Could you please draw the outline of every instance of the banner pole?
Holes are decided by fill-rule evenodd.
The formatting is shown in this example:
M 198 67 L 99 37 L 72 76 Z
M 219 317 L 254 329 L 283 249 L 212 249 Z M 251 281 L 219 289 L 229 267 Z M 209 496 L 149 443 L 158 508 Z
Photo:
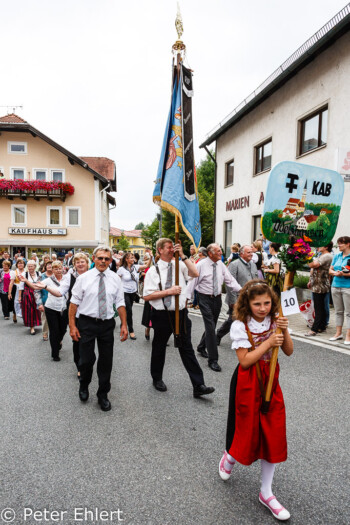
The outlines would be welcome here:
M 270 403 L 273 383 L 277 363 L 279 347 L 278 346 L 273 348 L 270 363 L 269 377 L 265 396 L 265 400 L 263 400 L 261 411 L 266 414 L 268 412 Z M 289 287 L 293 285 L 295 271 L 288 271 L 285 276 L 284 282 L 283 291 L 287 291 Z M 283 317 L 282 307 L 280 301 L 279 308 L 279 316 Z M 279 334 L 283 331 L 278 327 L 275 333 Z
M 175 295 L 175 336 L 178 337 L 180 332 L 179 327 L 179 295 Z M 179 258 L 178 254 L 176 254 L 175 261 L 175 285 L 179 287 Z M 179 244 L 179 218 L 176 214 L 175 217 L 175 244 Z

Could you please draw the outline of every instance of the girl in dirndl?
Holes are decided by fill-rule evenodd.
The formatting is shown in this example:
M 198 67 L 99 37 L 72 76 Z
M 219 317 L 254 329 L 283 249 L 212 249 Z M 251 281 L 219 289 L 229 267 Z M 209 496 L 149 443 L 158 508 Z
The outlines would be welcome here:
M 282 392 L 279 383 L 279 364 L 277 363 L 272 390 L 271 402 L 267 413 L 261 413 L 262 392 L 266 391 L 269 376 L 270 362 L 273 347 L 280 346 L 287 357 L 293 353 L 293 343 L 288 331 L 288 319 L 283 317 L 277 318 L 278 300 L 276 294 L 264 281 L 256 279 L 248 282 L 242 289 L 235 307 L 235 320 L 231 327 L 232 348 L 235 349 L 239 362 L 231 380 L 225 452 L 219 464 L 219 475 L 224 480 L 229 480 L 235 462 L 248 466 L 260 458 L 261 462 L 261 489 L 259 495 L 259 501 L 270 510 L 274 517 L 280 520 L 287 520 L 291 515 L 277 500 L 272 491 L 272 483 L 276 464 L 285 461 L 287 457 L 286 424 L 285 407 Z M 277 327 L 283 330 L 281 334 L 274 333 Z M 258 377 L 257 366 L 261 371 L 261 382 Z

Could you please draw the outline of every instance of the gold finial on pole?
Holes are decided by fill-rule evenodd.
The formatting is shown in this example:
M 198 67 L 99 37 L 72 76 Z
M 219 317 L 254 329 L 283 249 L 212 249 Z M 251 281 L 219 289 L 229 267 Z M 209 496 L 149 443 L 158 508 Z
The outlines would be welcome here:
M 181 39 L 181 37 L 183 33 L 183 25 L 182 18 L 180 10 L 179 2 L 177 2 L 177 13 L 175 23 L 176 30 L 178 35 L 178 39 L 172 47 L 174 55 L 175 54 L 180 53 L 184 51 L 187 48 Z

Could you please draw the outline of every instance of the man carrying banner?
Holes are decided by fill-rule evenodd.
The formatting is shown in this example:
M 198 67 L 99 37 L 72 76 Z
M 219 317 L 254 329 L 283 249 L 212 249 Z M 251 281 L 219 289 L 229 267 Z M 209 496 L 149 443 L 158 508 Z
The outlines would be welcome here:
M 197 348 L 202 357 L 208 358 L 208 365 L 213 371 L 220 372 L 221 368 L 218 362 L 218 354 L 216 334 L 216 325 L 221 310 L 222 302 L 221 296 L 223 281 L 233 292 L 237 292 L 242 288 L 221 260 L 222 251 L 218 244 L 213 243 L 207 247 L 208 257 L 201 261 L 196 265 L 199 275 L 193 282 L 192 285 L 197 291 L 199 304 L 205 326 L 205 331 Z
M 157 264 L 149 269 L 145 277 L 144 290 L 144 301 L 150 301 L 152 308 L 151 320 L 154 331 L 154 337 L 152 343 L 151 372 L 154 387 L 159 391 L 164 392 L 168 389 L 162 379 L 165 360 L 166 346 L 170 336 L 174 333 L 175 321 L 175 296 L 179 296 L 180 320 L 180 337 L 178 346 L 181 359 L 193 385 L 193 394 L 195 398 L 214 392 L 215 388 L 205 386 L 203 372 L 196 358 L 191 341 L 191 325 L 186 306 L 186 283 L 189 277 L 198 277 L 197 266 L 185 256 L 180 244 L 174 245 L 170 238 L 160 238 L 157 243 L 156 248 L 160 258 Z M 179 269 L 179 285 L 175 286 L 175 266 L 174 255 L 181 258 Z

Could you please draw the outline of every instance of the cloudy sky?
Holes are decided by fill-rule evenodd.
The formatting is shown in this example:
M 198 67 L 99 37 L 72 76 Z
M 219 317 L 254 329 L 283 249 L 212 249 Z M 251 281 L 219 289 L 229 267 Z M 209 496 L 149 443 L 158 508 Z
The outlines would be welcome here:
M 78 156 L 106 156 L 116 161 L 117 169 L 117 208 L 111 212 L 111 225 L 131 230 L 140 221 L 151 223 L 158 209 L 152 202 L 153 183 L 156 174 L 170 99 L 171 65 L 171 47 L 177 37 L 174 25 L 177 7 L 175 0 L 18 0 L 1 2 L 1 35 L 2 43 L 0 101 L 0 115 L 7 114 L 7 106 L 23 105 L 23 110 L 16 110 L 20 116 Z M 187 65 L 193 69 L 195 96 L 193 103 L 195 153 L 197 162 L 206 155 L 198 147 L 208 133 L 306 40 L 346 5 L 346 0 L 263 0 L 179 0 L 185 29 L 182 38 L 187 47 Z

